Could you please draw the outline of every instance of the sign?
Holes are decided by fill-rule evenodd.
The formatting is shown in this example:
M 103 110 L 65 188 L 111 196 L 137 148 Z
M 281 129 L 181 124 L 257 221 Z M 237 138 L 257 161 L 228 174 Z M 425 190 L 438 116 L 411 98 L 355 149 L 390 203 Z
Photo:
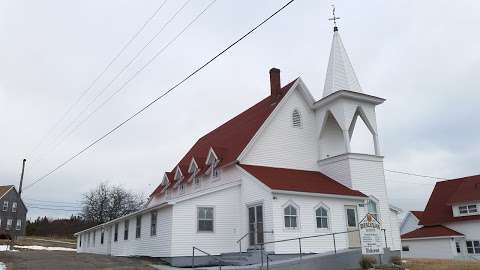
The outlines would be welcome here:
M 362 254 L 367 255 L 384 254 L 383 246 L 384 248 L 383 238 L 383 234 L 380 222 L 375 219 L 371 214 L 367 214 L 359 223 L 361 243 L 362 249 Z

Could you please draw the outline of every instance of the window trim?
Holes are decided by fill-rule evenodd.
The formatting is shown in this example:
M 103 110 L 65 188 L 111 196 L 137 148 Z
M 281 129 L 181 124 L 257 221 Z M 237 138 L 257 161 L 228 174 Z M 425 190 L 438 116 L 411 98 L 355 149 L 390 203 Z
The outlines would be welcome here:
M 300 229 L 300 207 L 292 201 L 288 201 L 287 203 L 283 205 L 282 210 L 283 223 L 284 230 L 289 231 L 295 231 Z M 296 210 L 296 212 L 295 216 L 289 214 L 288 217 L 295 217 L 296 219 L 296 227 L 287 227 L 287 225 L 285 221 L 285 217 L 287 217 L 286 213 L 285 215 L 285 210 L 290 206 Z
M 314 206 L 314 221 L 315 227 L 317 231 L 329 231 L 331 227 L 331 223 L 329 222 L 331 221 L 330 214 L 330 209 L 328 206 L 323 203 L 319 203 L 315 208 Z M 318 218 L 323 216 L 317 216 L 317 211 L 321 208 L 323 208 L 326 212 L 326 216 L 324 216 L 327 220 L 327 227 L 325 228 L 322 227 L 318 227 L 317 217 Z
M 158 215 L 158 210 L 152 210 L 150 214 L 150 236 L 155 236 L 157 235 L 157 231 Z
M 480 240 L 466 240 L 466 246 L 467 254 L 470 254 L 475 256 L 480 255 Z M 469 242 L 471 245 L 471 247 L 468 246 Z M 470 248 L 472 251 L 471 253 L 469 250 Z M 476 244 L 478 245 L 475 245 Z
M 142 215 L 138 215 L 136 216 L 135 231 L 135 237 L 136 239 L 140 239 L 141 237 L 141 233 L 142 219 Z
M 202 205 L 198 205 L 196 208 L 196 221 L 197 233 L 215 233 L 215 229 L 216 211 L 216 207 L 214 206 Z M 201 208 L 211 208 L 213 212 L 212 215 L 212 230 L 200 230 L 199 222 L 200 220 L 199 213 L 199 209 Z M 210 220 L 205 218 L 201 220 Z

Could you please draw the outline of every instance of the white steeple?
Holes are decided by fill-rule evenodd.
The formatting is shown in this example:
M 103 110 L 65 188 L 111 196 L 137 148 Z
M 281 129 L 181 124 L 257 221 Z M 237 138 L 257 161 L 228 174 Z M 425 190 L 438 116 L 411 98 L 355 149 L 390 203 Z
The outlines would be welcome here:
M 335 26 L 331 49 L 329 59 L 324 88 L 323 97 L 327 96 L 337 91 L 342 90 L 348 90 L 362 93 L 362 90 L 355 73 L 351 63 L 347 54 L 340 36 L 338 30 L 337 26 Z M 333 18 L 338 19 L 337 16 Z

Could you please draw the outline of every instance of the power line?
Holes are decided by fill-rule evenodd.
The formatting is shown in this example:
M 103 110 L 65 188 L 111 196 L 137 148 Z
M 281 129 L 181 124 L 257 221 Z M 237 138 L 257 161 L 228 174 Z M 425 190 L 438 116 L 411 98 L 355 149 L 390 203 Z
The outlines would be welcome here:
M 128 122 L 137 116 L 141 114 L 150 107 L 157 102 L 176 89 L 181 85 L 194 76 L 202 70 L 207 66 L 225 53 L 233 47 L 251 34 L 295 1 L 296 0 L 290 0 L 279 9 L 269 16 L 262 21 L 253 28 L 236 40 L 230 44 L 225 48 L 217 54 L 208 60 L 203 64 L 174 85 L 162 94 L 150 102 L 125 120 L 103 135 L 63 162 L 50 171 L 44 175 L 36 179 L 31 183 L 23 189 L 26 190 L 43 180 L 50 175 L 67 164 L 80 155 L 101 141 L 108 136 L 116 131 Z
M 28 206 L 28 208 L 38 209 L 45 210 L 57 211 L 74 212 L 79 212 L 82 210 L 80 209 L 71 209 L 55 208 L 42 207 Z
M 40 141 L 33 149 L 29 156 L 33 155 L 40 147 L 45 142 L 47 138 L 67 116 L 72 111 L 75 106 L 77 106 L 82 99 L 93 87 L 96 83 L 109 69 L 112 65 L 124 52 L 153 19 L 159 12 L 163 7 L 166 4 L 167 0 L 164 0 L 160 5 L 154 12 L 135 33 L 121 49 L 109 62 L 102 71 L 89 85 L 87 88 L 83 90 L 79 96 L 75 101 L 59 119 L 44 135 Z
M 445 180 L 449 178 L 435 177 L 437 176 L 431 176 L 419 174 L 408 172 L 394 170 L 384 169 L 385 171 L 394 173 L 407 175 L 419 177 L 432 179 L 439 180 Z
M 67 139 L 82 125 L 90 118 L 90 116 L 97 112 L 98 108 L 92 112 L 84 119 L 78 123 L 67 134 L 66 132 L 79 120 L 82 115 L 86 113 L 90 106 L 94 104 L 101 95 L 126 71 L 144 51 L 163 31 L 183 10 L 192 0 L 187 0 L 161 28 L 136 54 L 127 64 L 123 66 L 121 70 L 108 82 L 106 86 L 102 88 L 92 100 L 76 115 L 72 122 L 63 129 L 60 133 L 56 140 L 53 143 L 55 144 L 58 140 L 58 144 L 54 145 L 51 152 L 55 151 L 57 147 Z M 107 100 L 107 102 L 102 103 L 100 107 L 101 107 L 110 100 L 113 95 L 111 95 Z M 208 5 L 207 9 L 213 4 L 216 0 L 214 0 Z M 206 10 L 201 13 L 203 14 Z M 198 17 L 194 20 L 198 19 Z

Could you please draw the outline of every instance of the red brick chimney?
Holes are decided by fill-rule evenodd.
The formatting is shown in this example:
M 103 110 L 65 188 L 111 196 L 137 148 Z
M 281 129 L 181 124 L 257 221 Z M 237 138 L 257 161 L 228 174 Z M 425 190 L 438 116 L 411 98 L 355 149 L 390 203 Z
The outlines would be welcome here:
M 276 102 L 281 96 L 281 84 L 280 73 L 280 69 L 276 68 L 271 68 L 269 72 L 270 74 L 271 98 L 272 97 Z

